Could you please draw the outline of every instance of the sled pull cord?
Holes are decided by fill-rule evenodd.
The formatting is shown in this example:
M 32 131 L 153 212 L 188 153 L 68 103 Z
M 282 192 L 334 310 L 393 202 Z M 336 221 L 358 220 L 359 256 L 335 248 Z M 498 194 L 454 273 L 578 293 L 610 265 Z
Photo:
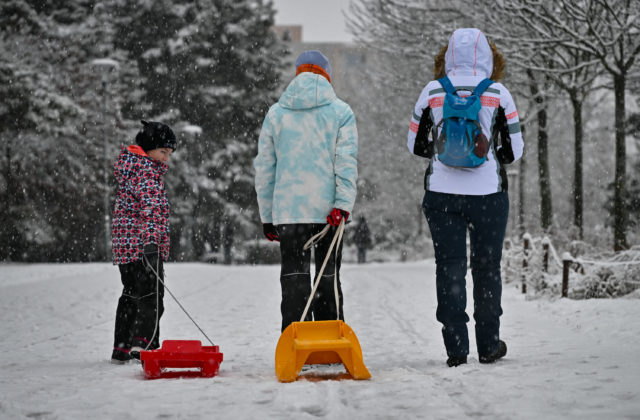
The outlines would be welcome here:
M 161 282 L 165 288 L 165 289 L 171 296 L 177 304 L 204 336 L 211 345 L 214 346 L 216 345 L 212 341 L 186 310 L 174 295 L 167 287 L 163 280 L 160 277 L 158 273 L 154 268 L 155 267 L 150 267 L 152 271 L 155 275 L 157 280 Z M 157 326 L 157 320 L 156 323 Z
M 302 315 L 300 321 L 303 322 L 306 316 L 318 287 L 318 285 L 335 244 L 336 248 L 334 266 L 334 292 L 336 301 L 337 319 L 340 319 L 340 315 L 339 298 L 337 286 L 337 256 L 340 243 L 342 239 L 344 228 L 344 218 L 338 227 L 328 250 L 322 266 L 317 276 L 312 290 Z M 303 248 L 306 250 L 316 243 L 326 235 L 330 228 L 328 223 L 323 230 L 309 239 L 305 244 Z
M 329 230 L 331 226 L 331 225 L 327 224 L 320 232 L 314 235 L 304 244 L 303 249 L 304 250 L 310 249 L 311 247 L 315 245 L 326 235 Z

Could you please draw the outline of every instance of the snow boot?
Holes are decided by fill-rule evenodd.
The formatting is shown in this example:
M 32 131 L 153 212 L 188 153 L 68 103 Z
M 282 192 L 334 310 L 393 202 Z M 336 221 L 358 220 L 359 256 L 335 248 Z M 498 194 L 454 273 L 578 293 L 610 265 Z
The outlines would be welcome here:
M 452 356 L 447 359 L 447 365 L 450 367 L 454 367 L 458 366 L 462 364 L 466 364 L 467 362 L 467 357 L 466 355 L 464 356 Z
M 135 346 L 133 347 L 132 347 L 129 353 L 130 357 L 135 360 L 140 361 L 140 352 L 144 350 L 142 347 Z
M 124 349 L 114 349 L 112 353 L 111 361 L 111 365 L 112 364 L 122 365 L 125 364 L 131 360 L 131 357 L 128 351 Z
M 505 356 L 507 352 L 507 347 L 505 342 L 501 340 L 500 339 L 497 350 L 493 353 L 487 356 L 480 356 L 479 359 L 480 363 L 492 363 L 501 358 Z

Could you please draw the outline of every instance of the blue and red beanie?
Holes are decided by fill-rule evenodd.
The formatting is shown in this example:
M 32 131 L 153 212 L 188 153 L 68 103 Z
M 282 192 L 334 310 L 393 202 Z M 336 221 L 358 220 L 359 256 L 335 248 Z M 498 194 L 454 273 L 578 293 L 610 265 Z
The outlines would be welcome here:
M 175 135 L 169 126 L 159 122 L 140 120 L 143 126 L 136 136 L 136 143 L 146 152 L 159 148 L 169 148 L 175 150 L 177 146 L 177 143 Z
M 310 72 L 324 76 L 331 83 L 331 67 L 327 57 L 317 50 L 308 50 L 300 54 L 295 63 L 296 69 L 296 75 L 297 75 L 303 72 Z

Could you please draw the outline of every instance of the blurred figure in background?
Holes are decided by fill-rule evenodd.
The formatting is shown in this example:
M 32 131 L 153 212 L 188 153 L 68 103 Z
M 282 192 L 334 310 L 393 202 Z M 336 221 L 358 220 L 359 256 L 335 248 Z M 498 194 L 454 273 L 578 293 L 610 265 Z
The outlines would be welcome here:
M 370 230 L 367 223 L 364 215 L 359 217 L 358 224 L 356 228 L 354 238 L 358 252 L 358 263 L 366 263 L 366 253 L 367 249 L 371 246 L 371 235 Z

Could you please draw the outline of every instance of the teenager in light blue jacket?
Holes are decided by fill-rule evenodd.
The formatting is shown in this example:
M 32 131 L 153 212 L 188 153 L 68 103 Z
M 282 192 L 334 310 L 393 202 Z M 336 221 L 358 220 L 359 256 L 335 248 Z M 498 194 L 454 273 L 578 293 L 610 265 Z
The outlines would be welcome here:
M 349 105 L 337 98 L 331 84 L 331 68 L 328 60 L 320 51 L 304 51 L 296 60 L 296 75 L 277 102 L 269 110 L 263 124 L 259 139 L 258 154 L 254 160 L 255 184 L 263 231 L 268 240 L 280 242 L 281 257 L 282 315 L 282 331 L 292 322 L 299 321 L 311 291 L 310 252 L 302 249 L 305 242 L 329 223 L 333 228 L 315 247 L 315 258 L 317 270 L 321 267 L 336 228 L 342 219 L 347 219 L 352 211 L 356 196 L 357 164 L 357 133 L 355 117 Z M 323 320 L 343 318 L 341 287 L 338 279 L 339 308 L 336 307 L 333 284 L 334 267 L 339 271 L 341 256 L 341 247 L 336 257 L 332 255 L 326 267 L 308 319 Z

